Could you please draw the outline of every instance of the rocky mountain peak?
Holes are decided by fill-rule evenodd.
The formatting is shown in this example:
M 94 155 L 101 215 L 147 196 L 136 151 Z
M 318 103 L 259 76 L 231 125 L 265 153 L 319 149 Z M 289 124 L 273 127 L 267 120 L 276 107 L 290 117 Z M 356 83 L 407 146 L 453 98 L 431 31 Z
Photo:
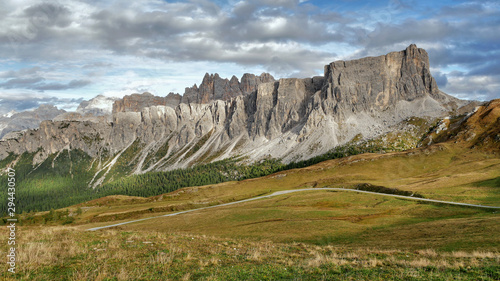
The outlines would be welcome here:
M 178 105 L 179 105 L 182 99 L 182 97 L 180 94 L 171 92 L 166 96 L 166 105 L 174 108 Z
M 407 56 L 415 57 L 420 54 L 425 53 L 426 57 L 427 56 L 427 52 L 424 49 L 418 48 L 416 44 L 410 44 L 404 51 Z
M 193 103 L 206 104 L 216 100 L 221 100 L 226 101 L 238 96 L 248 94 L 256 91 L 259 85 L 263 83 L 274 82 L 274 77 L 268 73 L 264 73 L 259 76 L 252 74 L 245 73 L 242 77 L 240 82 L 237 77 L 233 75 L 230 80 L 226 78 L 222 79 L 218 73 L 212 74 L 206 73 L 199 87 L 196 86 L 196 84 L 192 87 L 186 89 L 181 101 L 183 103 Z
M 241 91 L 245 94 L 248 94 L 258 89 L 258 85 L 265 83 L 274 82 L 275 80 L 273 76 L 271 74 L 267 73 L 263 73 L 259 76 L 257 76 L 253 74 L 246 73 L 242 75 L 240 87 Z
M 133 94 L 124 96 L 123 98 L 115 101 L 113 105 L 113 113 L 122 112 L 140 112 L 143 108 L 151 106 L 160 105 L 166 106 L 167 105 L 172 106 L 176 106 L 179 104 L 175 102 L 179 100 L 179 98 L 173 94 L 166 97 L 155 96 L 148 92 L 145 92 L 141 94 Z
M 370 111 L 374 109 L 383 110 L 395 106 L 401 99 L 410 101 L 420 97 L 431 96 L 435 99 L 443 99 L 435 81 L 430 72 L 428 55 L 426 51 L 413 44 L 399 52 L 392 52 L 386 55 L 375 57 L 370 57 L 349 61 L 337 61 L 325 66 L 325 77 L 327 81 L 326 90 L 326 95 L 334 97 L 337 101 L 358 111 Z

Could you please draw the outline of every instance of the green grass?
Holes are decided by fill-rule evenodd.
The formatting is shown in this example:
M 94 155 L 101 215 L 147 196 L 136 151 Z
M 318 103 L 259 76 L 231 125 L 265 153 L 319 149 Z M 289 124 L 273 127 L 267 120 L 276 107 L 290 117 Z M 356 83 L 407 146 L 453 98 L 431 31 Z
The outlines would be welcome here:
M 395 242 L 400 248 L 435 247 L 447 248 L 447 242 L 454 243 L 461 241 L 472 241 L 467 249 L 496 248 L 500 240 L 490 235 L 500 230 L 500 217 L 492 212 L 474 208 L 428 204 L 377 195 L 346 192 L 312 191 L 291 194 L 218 208 L 199 211 L 172 217 L 164 217 L 122 226 L 121 229 L 134 230 L 214 235 L 219 237 L 270 240 L 277 242 L 301 242 L 338 245 L 369 246 L 372 242 L 383 247 L 393 247 Z M 387 238 L 392 236 L 399 238 L 387 244 L 378 244 L 379 237 Z M 459 220 L 463 231 L 462 235 L 447 237 L 456 231 Z M 483 228 L 475 230 L 467 228 L 479 222 L 484 222 Z M 435 239 L 431 241 L 426 240 L 424 233 L 432 234 Z M 441 225 L 436 231 L 432 226 L 437 224 Z M 448 239 L 436 239 L 445 235 Z
M 18 155 L 15 154 L 11 152 L 8 156 L 0 161 L 0 167 L 5 167 L 16 159 Z
M 496 188 L 500 188 L 500 177 L 498 177 L 496 178 L 487 180 L 478 182 L 473 184 L 479 187 L 487 187 Z
M 140 139 L 136 139 L 121 155 L 118 159 L 115 164 L 110 170 L 107 177 L 106 181 L 112 181 L 112 179 L 119 179 L 126 176 L 130 174 L 135 167 L 138 162 L 139 154 L 142 149 L 142 142 Z
M 184 159 L 186 159 L 190 157 L 205 145 L 205 144 L 208 140 L 212 134 L 213 130 L 212 130 L 199 139 L 197 143 L 184 155 Z
M 246 240 L 221 238 L 202 235 L 171 234 L 141 231 L 135 232 L 116 230 L 89 232 L 67 227 L 47 227 L 26 227 L 18 241 L 18 266 L 16 275 L 3 270 L 0 275 L 5 280 L 206 280 L 383 280 L 498 280 L 500 268 L 499 264 L 500 254 L 494 251 L 465 251 L 445 252 L 428 249 L 410 251 L 398 249 L 386 250 L 373 247 L 355 249 L 328 245 L 322 246 L 300 243 L 277 243 L 269 241 L 255 242 Z

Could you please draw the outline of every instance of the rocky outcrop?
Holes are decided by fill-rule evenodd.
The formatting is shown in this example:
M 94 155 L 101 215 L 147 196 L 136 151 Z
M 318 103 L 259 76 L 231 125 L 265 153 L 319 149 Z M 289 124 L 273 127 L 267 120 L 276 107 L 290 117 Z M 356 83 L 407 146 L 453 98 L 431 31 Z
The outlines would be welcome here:
M 149 94 L 127 96 L 113 105 L 113 122 L 71 122 L 67 123 L 45 122 L 39 130 L 28 131 L 20 137 L 0 142 L 0 159 L 5 158 L 8 153 L 37 152 L 36 161 L 41 161 L 50 154 L 67 147 L 81 149 L 96 158 L 104 150 L 115 156 L 138 140 L 141 144 L 135 162 L 135 173 L 186 167 L 198 163 L 213 161 L 233 156 L 247 156 L 248 162 L 269 157 L 279 158 L 286 162 L 304 159 L 321 154 L 356 137 L 372 138 L 387 132 L 392 126 L 411 116 L 443 116 L 465 103 L 440 92 L 430 73 L 427 52 L 412 45 L 405 50 L 381 56 L 350 61 L 338 61 L 325 66 L 325 76 L 302 79 L 281 79 L 277 81 L 267 73 L 259 76 L 245 74 L 239 83 L 234 75 L 230 80 L 206 74 L 201 84 L 187 89 L 182 99 L 173 94 L 166 98 L 156 97 Z M 45 149 L 38 151 L 39 146 Z
M 365 112 L 381 111 L 396 107 L 397 103 L 402 100 L 411 101 L 417 98 L 429 96 L 433 98 L 443 99 L 435 80 L 430 74 L 428 56 L 426 51 L 418 48 L 414 45 L 410 45 L 407 49 L 401 52 L 393 52 L 384 56 L 372 57 L 351 61 L 337 61 L 325 66 L 325 76 L 327 80 L 325 98 L 331 98 L 340 104 L 356 112 Z
M 222 79 L 218 74 L 210 74 L 206 73 L 199 87 L 196 84 L 192 87 L 186 88 L 182 100 L 183 103 L 198 103 L 205 104 L 217 100 L 222 100 L 226 101 L 238 96 L 249 94 L 257 90 L 258 85 L 263 83 L 274 82 L 274 77 L 268 73 L 264 73 L 259 76 L 256 76 L 252 74 L 244 74 L 241 79 L 241 84 L 236 76 L 232 76 L 230 80 L 226 78 Z
M 166 97 L 161 97 L 152 95 L 151 93 L 146 92 L 142 94 L 133 94 L 124 96 L 122 99 L 119 99 L 114 102 L 112 110 L 113 113 L 124 112 L 140 112 L 143 108 L 156 105 L 171 106 L 176 106 L 180 103 L 177 102 L 180 101 L 180 95 L 171 93 Z
M 145 92 L 141 94 L 135 94 L 127 95 L 122 98 L 117 100 L 113 103 L 112 110 L 113 113 L 124 112 L 140 112 L 144 108 L 157 105 L 175 107 L 179 105 L 182 99 L 181 95 L 174 93 L 170 93 L 165 97 L 155 96 L 148 92 Z
M 181 103 L 190 104 L 188 103 L 205 104 L 210 103 L 217 100 L 228 101 L 241 95 L 247 95 L 256 91 L 259 85 L 264 83 L 275 82 L 274 77 L 268 73 L 263 73 L 259 76 L 247 73 L 242 76 L 241 83 L 236 76 L 232 76 L 231 79 L 221 78 L 218 73 L 212 74 L 206 73 L 199 87 L 195 84 L 194 86 L 185 89 L 184 95 L 170 93 L 165 97 L 154 96 L 147 92 L 140 94 L 136 94 L 128 95 L 121 99 L 116 101 L 113 105 L 113 112 L 139 112 L 144 108 L 157 105 L 169 106 L 174 108 Z
M 455 143 L 460 143 L 462 147 L 479 148 L 486 150 L 500 151 L 500 99 L 496 99 L 481 104 L 477 103 L 472 103 L 477 106 L 466 115 L 460 115 L 452 117 L 446 117 L 439 122 L 426 136 L 422 141 L 422 145 L 428 145 L 436 143 L 451 141 Z
M 170 92 L 166 97 L 166 105 L 171 107 L 174 108 L 179 105 L 182 99 L 182 97 L 181 95 L 176 93 Z

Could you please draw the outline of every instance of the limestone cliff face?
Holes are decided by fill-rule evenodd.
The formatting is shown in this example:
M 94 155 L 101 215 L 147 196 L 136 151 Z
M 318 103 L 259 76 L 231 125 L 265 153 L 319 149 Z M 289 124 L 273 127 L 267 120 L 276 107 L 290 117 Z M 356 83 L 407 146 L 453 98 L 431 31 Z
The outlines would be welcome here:
M 353 61 L 338 61 L 325 66 L 325 76 L 302 79 L 281 79 L 277 81 L 268 74 L 243 76 L 240 83 L 236 77 L 224 80 L 217 75 L 206 75 L 199 87 L 187 88 L 181 99 L 174 96 L 162 98 L 146 94 L 128 96 L 114 104 L 112 122 L 44 122 L 39 130 L 28 131 L 18 137 L 0 142 L 0 160 L 10 153 L 37 152 L 34 162 L 39 162 L 52 153 L 56 153 L 64 148 L 81 149 L 94 158 L 106 152 L 116 158 L 134 142 L 139 141 L 141 145 L 135 162 L 134 173 L 185 167 L 198 163 L 214 161 L 237 155 L 248 156 L 249 161 L 258 160 L 269 156 L 281 159 L 286 162 L 304 159 L 326 152 L 334 147 L 346 143 L 359 133 L 365 138 L 372 138 L 388 131 L 391 126 L 411 116 L 442 116 L 459 107 L 463 102 L 440 92 L 430 73 L 427 52 L 412 45 L 405 50 L 377 57 L 366 58 Z
M 370 112 L 378 110 L 382 111 L 395 106 L 401 100 L 411 101 L 417 98 L 429 96 L 440 99 L 440 93 L 434 78 L 430 75 L 428 55 L 425 50 L 418 48 L 414 45 L 410 45 L 407 49 L 401 52 L 394 52 L 383 56 L 366 58 L 359 60 L 333 62 L 325 67 L 325 76 L 327 81 L 325 94 L 327 98 L 335 99 L 338 103 L 351 108 L 357 112 L 366 111 Z

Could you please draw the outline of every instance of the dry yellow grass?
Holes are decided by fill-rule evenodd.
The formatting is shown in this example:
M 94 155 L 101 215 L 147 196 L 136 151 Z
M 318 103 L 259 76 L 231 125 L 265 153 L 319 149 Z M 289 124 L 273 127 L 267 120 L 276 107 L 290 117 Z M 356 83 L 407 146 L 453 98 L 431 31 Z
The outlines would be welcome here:
M 379 278 L 371 275 L 388 268 L 393 271 L 395 278 L 425 278 L 435 268 L 452 273 L 461 270 L 477 279 L 489 279 L 487 265 L 498 271 L 500 242 L 500 215 L 478 209 L 419 203 L 374 195 L 319 191 L 298 193 L 191 213 L 173 217 L 155 219 L 98 232 L 84 232 L 88 228 L 130 219 L 164 214 L 174 209 L 186 209 L 249 198 L 279 190 L 309 187 L 348 187 L 360 183 L 368 183 L 418 192 L 429 198 L 491 205 L 500 203 L 499 189 L 482 183 L 500 177 L 500 157 L 496 154 L 458 148 L 446 143 L 429 148 L 401 153 L 357 155 L 349 158 L 327 161 L 307 168 L 286 171 L 262 178 L 207 186 L 186 188 L 170 194 L 147 199 L 121 198 L 101 200 L 102 206 L 90 204 L 77 219 L 73 226 L 22 226 L 20 230 L 19 251 L 20 277 L 32 280 L 48 280 L 60 275 L 69 280 L 105 280 L 115 276 L 118 280 L 152 280 L 166 274 L 173 280 L 196 280 L 201 276 L 206 280 L 223 280 L 221 276 L 244 278 L 251 271 L 262 280 L 272 272 L 277 276 L 302 275 L 327 274 L 355 279 L 356 275 L 334 275 L 345 274 L 340 268 L 351 268 L 353 272 Z M 467 267 L 478 269 L 467 273 Z M 268 268 L 269 263 L 280 273 Z
M 470 251 L 444 252 L 428 249 L 415 251 L 395 250 L 387 250 L 361 247 L 355 248 L 338 247 L 330 245 L 322 246 L 299 243 L 277 243 L 269 241 L 258 242 L 236 239 L 223 239 L 215 237 L 191 235 L 170 235 L 163 233 L 141 232 L 126 232 L 111 230 L 96 232 L 85 232 L 65 227 L 25 227 L 19 241 L 19 272 L 17 277 L 32 280 L 54 280 L 56 275 L 62 280 L 108 280 L 114 276 L 119 280 L 155 280 L 161 276 L 170 280 L 198 280 L 202 275 L 204 280 L 221 280 L 222 273 L 242 266 L 259 267 L 270 265 L 285 272 L 291 271 L 312 276 L 322 270 L 338 268 L 349 268 L 353 271 L 387 268 L 396 275 L 407 276 L 411 273 L 421 277 L 431 268 L 440 269 L 434 273 L 461 270 L 465 275 L 470 267 L 475 274 L 484 266 L 498 266 L 500 259 L 500 253 L 496 251 Z M 8 281 L 9 277 L 5 270 L 1 276 Z M 73 245 L 66 243 L 71 240 Z M 147 245 L 142 242 L 152 242 Z
M 289 242 L 298 241 L 319 244 L 343 245 L 355 247 L 375 245 L 385 249 L 402 248 L 426 249 L 430 247 L 451 250 L 457 247 L 463 249 L 498 249 L 500 240 L 494 233 L 500 231 L 500 215 L 478 209 L 453 206 L 439 206 L 368 194 L 322 191 L 318 190 L 296 193 L 234 205 L 194 212 L 172 217 L 163 217 L 117 227 L 124 231 L 145 231 L 219 236 L 230 238 L 249 238 L 255 240 L 270 240 L 278 242 Z M 429 250 L 421 253 L 431 257 L 433 253 Z

